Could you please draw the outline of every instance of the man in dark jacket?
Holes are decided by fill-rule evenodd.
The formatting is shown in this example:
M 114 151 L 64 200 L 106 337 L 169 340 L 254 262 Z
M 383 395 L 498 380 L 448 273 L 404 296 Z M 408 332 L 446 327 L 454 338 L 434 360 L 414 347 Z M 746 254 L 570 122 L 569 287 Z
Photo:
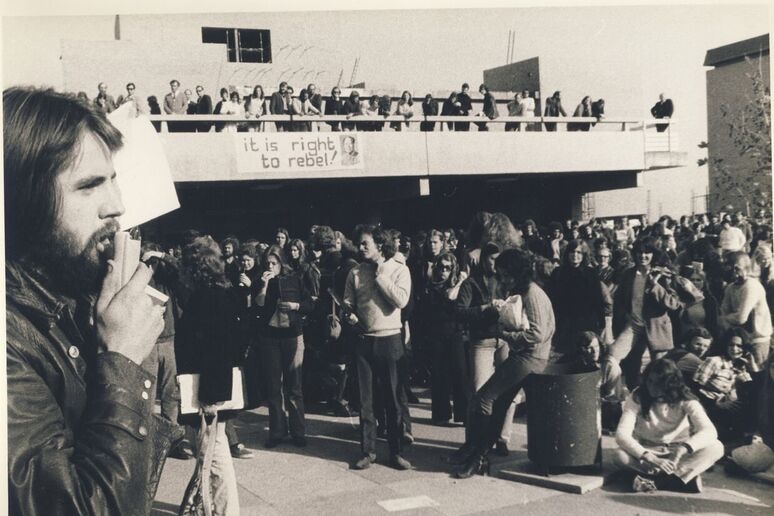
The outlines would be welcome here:
M 666 99 L 664 93 L 659 94 L 659 100 L 651 109 L 651 113 L 654 118 L 671 118 L 674 111 L 673 103 L 671 99 Z M 658 132 L 665 132 L 669 124 L 659 124 L 656 126 Z
M 148 514 L 172 436 L 170 424 L 153 414 L 152 376 L 139 365 L 151 351 L 164 326 L 163 307 L 156 307 L 144 292 L 153 271 L 141 263 L 126 286 L 121 286 L 121 262 L 112 261 L 113 239 L 119 227 L 117 219 L 124 211 L 111 157 L 122 144 L 122 136 L 96 110 L 64 94 L 29 88 L 10 88 L 3 93 L 5 193 L 6 241 L 6 279 L 9 513 L 25 515 Z
M 287 82 L 283 81 L 279 85 L 278 90 L 273 93 L 270 99 L 270 113 L 274 115 L 286 115 L 290 114 L 290 105 L 289 98 L 287 94 L 288 86 Z M 283 132 L 288 131 L 290 122 L 275 122 L 277 132 Z
M 196 85 L 196 91 L 198 98 L 196 102 L 196 107 L 195 114 L 202 115 L 209 115 L 213 113 L 213 104 L 210 96 L 204 93 L 204 88 L 200 85 Z M 196 132 L 209 132 L 212 126 L 212 122 L 201 122 L 196 125 Z

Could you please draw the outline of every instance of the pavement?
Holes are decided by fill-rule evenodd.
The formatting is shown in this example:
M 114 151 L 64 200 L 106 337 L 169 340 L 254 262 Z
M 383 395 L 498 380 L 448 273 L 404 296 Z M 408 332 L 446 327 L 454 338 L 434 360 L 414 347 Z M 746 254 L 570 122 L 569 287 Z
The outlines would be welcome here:
M 403 453 L 415 468 L 409 471 L 396 471 L 385 465 L 388 457 L 387 442 L 379 441 L 377 463 L 364 471 L 350 470 L 350 464 L 360 456 L 357 414 L 350 418 L 325 414 L 323 405 L 308 407 L 307 418 L 308 447 L 301 449 L 287 443 L 270 450 L 262 448 L 268 433 L 268 414 L 266 408 L 243 412 L 235 422 L 242 443 L 256 452 L 253 459 L 234 459 L 242 515 L 401 515 L 531 515 L 653 515 L 676 514 L 728 515 L 774 515 L 774 470 L 751 478 L 728 477 L 720 465 L 704 474 L 704 493 L 690 494 L 662 491 L 645 494 L 630 492 L 630 485 L 623 476 L 613 474 L 608 462 L 615 445 L 611 437 L 603 437 L 604 486 L 581 495 L 526 484 L 497 477 L 499 470 L 527 459 L 526 419 L 516 418 L 508 457 L 493 457 L 491 476 L 477 476 L 464 480 L 454 479 L 444 459 L 464 441 L 464 427 L 439 427 L 430 425 L 430 402 L 427 394 L 419 392 L 420 403 L 411 406 L 413 430 L 416 442 Z M 167 459 L 153 508 L 153 515 L 176 515 L 183 493 L 194 468 L 194 460 Z

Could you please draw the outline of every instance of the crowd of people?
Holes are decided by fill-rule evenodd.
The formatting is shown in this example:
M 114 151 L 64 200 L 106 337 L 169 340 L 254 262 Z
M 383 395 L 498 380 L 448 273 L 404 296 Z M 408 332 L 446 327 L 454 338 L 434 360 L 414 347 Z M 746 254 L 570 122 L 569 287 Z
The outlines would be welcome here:
M 168 122 L 169 132 L 208 132 L 212 130 L 231 132 L 252 132 L 265 130 L 265 123 L 259 120 L 266 115 L 288 115 L 303 116 L 338 115 L 347 116 L 347 121 L 327 121 L 331 131 L 382 131 L 388 124 L 380 121 L 356 121 L 359 116 L 379 117 L 402 116 L 407 122 L 389 122 L 389 127 L 397 132 L 409 126 L 409 121 L 424 116 L 479 116 L 492 121 L 500 116 L 497 101 L 487 85 L 481 84 L 478 91 L 482 98 L 481 110 L 474 109 L 469 83 L 465 83 L 445 99 L 436 99 L 428 92 L 421 102 L 415 101 L 411 92 L 405 90 L 395 103 L 389 95 L 376 95 L 363 99 L 355 88 L 345 99 L 339 86 L 332 87 L 329 97 L 323 97 L 313 82 L 295 94 L 293 87 L 283 81 L 271 95 L 265 95 L 262 85 L 255 85 L 249 94 L 243 96 L 237 89 L 220 88 L 216 102 L 200 85 L 195 86 L 196 97 L 190 89 L 184 89 L 181 94 L 179 81 L 173 79 L 170 83 L 170 92 L 165 95 L 161 104 L 157 96 L 149 96 L 145 100 L 136 94 L 135 83 L 126 84 L 126 93 L 115 99 L 107 93 L 107 84 L 98 84 L 98 94 L 90 101 L 86 92 L 80 91 L 77 96 L 85 102 L 91 102 L 99 110 L 109 113 L 124 104 L 131 103 L 139 113 L 177 115 L 236 115 L 244 118 L 245 122 Z M 540 117 L 540 103 L 539 92 L 524 91 L 516 93 L 506 106 L 508 117 Z M 605 117 L 605 101 L 584 96 L 571 116 L 601 119 Z M 304 120 L 274 122 L 276 131 L 306 132 L 319 130 L 318 123 Z M 545 100 L 544 117 L 563 117 L 568 116 L 562 105 L 561 92 L 557 91 Z M 662 92 L 659 102 L 650 111 L 655 118 L 670 118 L 674 109 L 671 99 L 665 99 Z M 567 124 L 567 131 L 589 131 L 594 122 L 575 122 Z M 469 132 L 471 122 L 447 122 L 448 130 Z M 419 124 L 419 131 L 435 131 L 436 122 L 423 120 Z M 505 131 L 522 131 L 522 122 L 505 122 Z M 542 131 L 541 123 L 524 123 L 526 131 Z M 557 131 L 557 122 L 542 123 L 546 131 Z M 488 131 L 488 123 L 483 121 L 475 123 L 479 131 Z M 660 123 L 657 130 L 662 131 L 668 126 Z M 156 126 L 160 131 L 160 123 L 156 122 Z
M 184 428 L 213 424 L 216 438 L 209 452 L 212 496 L 219 513 L 237 514 L 239 507 L 232 457 L 249 458 L 232 425 L 238 409 L 226 409 L 233 393 L 233 367 L 241 365 L 249 381 L 248 398 L 268 406 L 270 428 L 264 445 L 306 447 L 305 406 L 324 403 L 335 414 L 360 416 L 360 452 L 353 452 L 352 468 L 365 469 L 376 461 L 377 439 L 387 438 L 389 467 L 411 469 L 406 450 L 414 442 L 409 408 L 417 385 L 430 387 L 433 425 L 465 425 L 465 443 L 447 459 L 459 479 L 487 470 L 489 453 L 508 454 L 510 427 L 525 382 L 554 362 L 601 371 L 600 401 L 604 423 L 618 441 L 617 463 L 635 472 L 631 486 L 638 491 L 661 489 L 701 490 L 701 474 L 730 450 L 732 472 L 751 472 L 774 464 L 771 358 L 772 242 L 770 213 L 762 209 L 750 220 L 741 212 L 661 218 L 651 225 L 646 218 L 555 222 L 543 227 L 528 219 L 516 227 L 505 213 L 478 212 L 466 229 L 429 229 L 409 235 L 376 225 L 358 225 L 350 235 L 321 224 L 298 236 L 281 227 L 265 239 L 228 237 L 219 242 L 192 229 L 175 241 L 143 242 L 141 262 L 125 285 L 113 246 L 123 208 L 110 155 L 122 146 L 122 136 L 95 109 L 69 95 L 30 88 L 11 88 L 4 92 L 4 147 L 6 222 L 7 352 L 10 506 L 13 514 L 148 513 L 166 455 L 184 458 L 207 453 L 197 441 L 193 450 Z M 176 375 L 199 374 L 198 414 L 182 414 Z M 169 297 L 162 307 L 146 294 L 148 284 Z M 161 415 L 154 414 L 155 397 L 161 400 Z

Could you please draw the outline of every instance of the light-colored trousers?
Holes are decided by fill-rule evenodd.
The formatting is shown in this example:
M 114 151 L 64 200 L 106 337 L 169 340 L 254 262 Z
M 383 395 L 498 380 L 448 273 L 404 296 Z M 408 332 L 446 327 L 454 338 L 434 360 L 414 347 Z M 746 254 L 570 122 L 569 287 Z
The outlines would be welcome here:
M 494 373 L 495 369 L 508 358 L 510 349 L 506 341 L 492 338 L 478 341 L 475 340 L 471 342 L 471 358 L 472 376 L 475 393 L 481 388 Z M 514 401 L 508 408 L 500 435 L 499 440 L 508 444 L 510 438 L 513 420 L 517 403 Z

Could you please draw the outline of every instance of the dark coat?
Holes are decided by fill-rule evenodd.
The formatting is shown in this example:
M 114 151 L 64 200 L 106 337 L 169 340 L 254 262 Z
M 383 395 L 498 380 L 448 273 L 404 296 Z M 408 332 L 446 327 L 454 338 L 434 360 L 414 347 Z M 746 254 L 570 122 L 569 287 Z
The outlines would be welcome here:
M 303 334 L 303 316 L 311 313 L 314 307 L 310 293 L 301 277 L 293 272 L 273 278 L 269 281 L 263 306 L 255 306 L 259 316 L 259 335 L 263 335 L 276 338 L 294 337 Z M 281 301 L 300 303 L 299 310 L 288 312 L 290 328 L 276 328 L 269 326 L 269 322 L 277 307 L 277 303 Z
M 153 394 L 147 400 L 140 396 L 151 386 L 153 376 L 123 355 L 113 352 L 97 353 L 95 339 L 88 323 L 76 324 L 78 309 L 73 310 L 70 302 L 48 290 L 39 276 L 9 262 L 6 267 L 6 342 L 9 514 L 39 515 L 148 514 L 171 441 L 182 436 L 175 436 L 170 423 L 153 414 Z
M 324 115 L 342 115 L 347 114 L 344 98 L 339 97 L 338 101 L 332 97 L 331 97 L 326 100 Z M 336 131 L 340 130 L 341 122 L 335 122 L 325 122 L 330 126 Z
M 672 334 L 672 327 L 669 312 L 679 310 L 682 306 L 677 295 L 670 286 L 660 283 L 656 283 L 649 289 L 646 285 L 643 307 L 643 316 L 645 320 L 645 329 L 648 341 L 652 350 L 661 351 L 672 349 L 673 345 Z M 622 274 L 614 296 L 613 311 L 613 330 L 615 338 L 622 332 L 631 319 L 632 307 L 632 294 L 633 284 L 636 272 L 636 267 L 631 267 Z
M 484 282 L 483 274 L 477 273 L 467 278 L 460 287 L 455 309 L 458 319 L 462 322 L 467 324 L 472 340 L 480 340 L 499 336 L 497 324 L 499 317 L 499 311 L 490 305 L 493 300 Z

